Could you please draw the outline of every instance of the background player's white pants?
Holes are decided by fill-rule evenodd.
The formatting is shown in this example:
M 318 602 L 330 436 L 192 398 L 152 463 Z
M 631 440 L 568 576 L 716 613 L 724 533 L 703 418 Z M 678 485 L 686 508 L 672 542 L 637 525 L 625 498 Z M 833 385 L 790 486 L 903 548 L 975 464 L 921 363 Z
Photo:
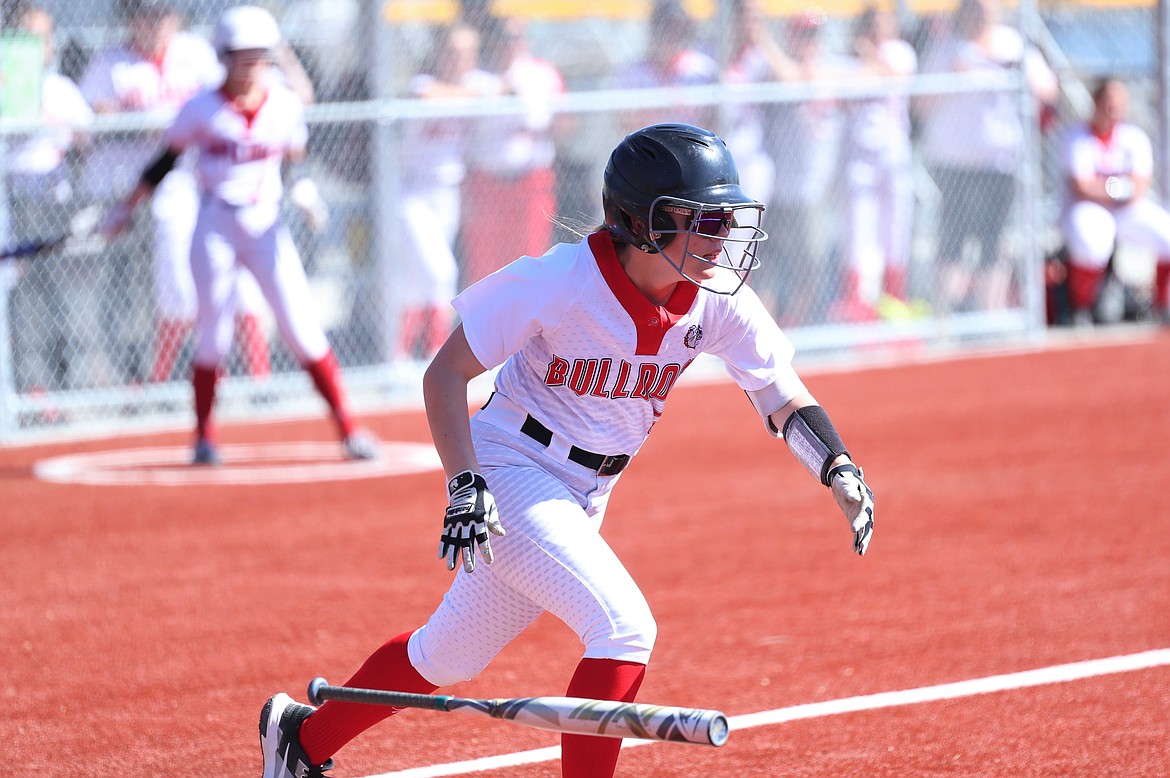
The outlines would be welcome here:
M 198 307 L 191 267 L 191 246 L 199 208 L 198 186 L 192 173 L 184 168 L 171 171 L 162 181 L 151 200 L 151 210 L 154 222 L 154 260 L 152 264 L 156 310 L 156 314 L 163 319 L 179 321 L 194 321 Z M 237 311 L 254 313 L 261 312 L 262 293 L 250 273 L 239 273 L 233 306 Z
M 204 196 L 192 240 L 191 264 L 198 300 L 196 331 L 198 339 L 194 361 L 199 366 L 219 365 L 229 352 L 234 332 L 234 292 L 241 266 L 250 270 L 272 310 L 278 330 L 301 365 L 317 362 L 329 352 L 329 345 L 324 332 L 314 315 L 314 308 L 303 266 L 290 234 L 276 219 L 277 206 L 233 207 L 211 196 Z
M 453 249 L 458 230 L 461 211 L 460 204 L 461 193 L 458 187 L 435 186 L 404 195 L 401 204 L 401 235 L 406 238 L 396 267 L 389 268 L 385 287 L 404 306 L 440 305 L 446 307 L 455 295 L 458 276 L 458 268 Z
M 846 210 L 847 228 L 843 232 L 846 242 L 845 255 L 848 268 L 857 274 L 858 292 L 863 300 L 874 304 L 883 291 L 883 274 L 886 268 L 906 272 L 910 250 L 914 198 L 909 161 L 881 159 L 882 155 L 859 154 L 846 165 L 846 181 L 847 185 Z
M 1151 201 L 1143 199 L 1113 211 L 1096 203 L 1085 201 L 1074 203 L 1063 216 L 1061 225 L 1071 261 L 1080 266 L 1099 270 L 1105 267 L 1114 250 L 1115 242 L 1125 243 L 1155 251 L 1160 262 L 1165 262 L 1170 256 L 1170 213 Z
M 600 477 L 573 463 L 556 463 L 539 445 L 516 432 L 505 431 L 473 418 L 472 428 L 477 454 L 507 534 L 490 538 L 496 561 L 490 566 L 478 557 L 475 571 L 469 575 L 461 567 L 443 601 L 425 625 L 413 634 L 408 643 L 410 661 L 424 678 L 441 687 L 474 677 L 510 642 L 546 609 L 572 628 L 585 646 L 584 657 L 647 663 L 658 631 L 643 594 L 609 546 L 598 533 L 610 491 L 619 477 Z

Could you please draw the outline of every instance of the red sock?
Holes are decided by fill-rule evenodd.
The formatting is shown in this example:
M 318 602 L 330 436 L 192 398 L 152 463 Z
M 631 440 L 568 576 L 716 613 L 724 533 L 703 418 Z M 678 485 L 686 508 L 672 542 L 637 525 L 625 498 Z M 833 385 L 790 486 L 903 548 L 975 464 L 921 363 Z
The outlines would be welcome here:
M 1095 304 L 1101 281 L 1104 276 L 1104 270 L 1087 268 L 1070 262 L 1067 267 L 1067 279 L 1070 302 L 1074 310 L 1091 310 Z
M 157 324 L 155 360 L 150 380 L 154 383 L 162 382 L 168 379 L 172 371 L 179 352 L 191 326 L 189 322 L 176 319 L 161 319 Z
M 216 384 L 218 376 L 218 367 L 207 367 L 195 365 L 193 371 L 193 381 L 196 422 L 196 430 L 199 438 L 211 440 L 214 438 L 211 422 L 211 415 L 215 399 Z
M 237 330 L 248 372 L 253 378 L 267 378 L 270 374 L 269 346 L 268 341 L 256 315 L 251 313 L 241 314 L 237 319 Z
M 646 669 L 644 664 L 614 660 L 585 658 L 580 661 L 565 696 L 628 702 L 633 701 L 642 682 Z M 607 778 L 614 775 L 622 741 L 616 738 L 564 734 L 562 738 L 562 778 Z
M 304 722 L 299 733 L 299 740 L 307 755 L 314 764 L 321 764 L 359 734 L 377 723 L 398 712 L 398 708 L 331 701 L 327 701 Z M 412 632 L 406 632 L 390 640 L 369 657 L 353 677 L 346 682 L 346 686 L 423 694 L 428 694 L 438 688 L 424 679 L 410 663 L 407 651 L 407 642 Z
M 904 267 L 891 267 L 887 266 L 884 271 L 883 278 L 883 285 L 885 293 L 900 300 L 906 301 L 907 297 L 907 274 Z
M 317 390 L 326 401 L 342 437 L 348 437 L 353 431 L 354 425 L 347 408 L 343 390 L 339 365 L 333 352 L 329 351 L 324 357 L 305 366 Z
M 1157 306 L 1162 309 L 1166 309 L 1170 302 L 1170 259 L 1163 258 L 1156 266 L 1155 285 L 1155 301 Z

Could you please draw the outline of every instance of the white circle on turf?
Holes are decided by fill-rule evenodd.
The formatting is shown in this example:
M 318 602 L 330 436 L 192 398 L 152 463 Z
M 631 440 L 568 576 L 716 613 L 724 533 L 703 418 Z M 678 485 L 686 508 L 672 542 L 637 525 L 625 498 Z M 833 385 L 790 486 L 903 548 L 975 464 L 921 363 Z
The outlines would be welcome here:
M 219 466 L 194 466 L 190 464 L 192 453 L 189 447 L 136 448 L 63 455 L 37 461 L 33 467 L 35 477 L 49 482 L 124 486 L 249 485 L 351 480 L 426 472 L 441 469 L 441 463 L 433 446 L 426 444 L 383 440 L 379 445 L 380 459 L 367 461 L 343 460 L 340 444 L 314 442 L 222 445 L 219 449 L 224 464 Z

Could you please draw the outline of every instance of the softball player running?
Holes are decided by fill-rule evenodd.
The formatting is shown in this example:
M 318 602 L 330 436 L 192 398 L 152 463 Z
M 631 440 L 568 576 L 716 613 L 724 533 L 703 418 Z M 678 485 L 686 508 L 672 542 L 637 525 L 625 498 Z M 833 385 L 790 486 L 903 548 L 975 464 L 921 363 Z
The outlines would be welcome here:
M 662 123 L 633 132 L 614 149 L 603 177 L 604 225 L 578 244 L 558 244 L 540 258 L 522 257 L 468 288 L 453 302 L 462 320 L 424 374 L 424 395 L 433 438 L 447 473 L 449 502 L 438 552 L 456 576 L 442 602 L 423 626 L 392 638 L 369 657 L 346 685 L 421 693 L 472 678 L 546 609 L 575 630 L 585 649 L 566 694 L 573 697 L 633 701 L 655 643 L 656 625 L 644 596 L 599 532 L 610 493 L 660 415 L 672 386 L 699 352 L 721 356 L 731 377 L 746 391 L 771 436 L 784 439 L 797 460 L 828 488 L 849 522 L 853 550 L 864 555 L 873 530 L 873 497 L 824 409 L 816 403 L 790 364 L 794 349 L 744 280 L 757 265 L 756 245 L 767 236 L 759 227 L 764 206 L 742 192 L 736 167 L 723 141 L 709 131 L 688 125 Z M 265 778 L 318 775 L 331 767 L 334 752 L 394 710 L 331 700 L 316 710 L 277 693 L 263 707 L 259 724 Z M 604 778 L 614 773 L 621 740 L 566 734 L 562 740 L 562 776 Z M 467 384 L 473 377 L 502 364 L 490 401 L 468 421 Z
M 138 203 L 149 197 L 187 147 L 197 148 L 196 172 L 202 189 L 190 257 L 198 304 L 193 378 L 197 433 L 194 464 L 219 463 L 211 421 L 218 371 L 230 348 L 233 331 L 233 292 L 238 274 L 245 268 L 253 274 L 272 310 L 279 331 L 328 404 L 343 441 L 344 455 L 352 459 L 373 459 L 378 450 L 370 434 L 357 430 L 347 407 L 338 364 L 319 322 L 311 315 L 312 305 L 304 270 L 288 230 L 278 218 L 282 195 L 281 167 L 284 160 L 302 160 L 308 135 L 301 101 L 292 91 L 266 77 L 272 52 L 281 41 L 277 25 L 270 13 L 252 5 L 226 10 L 217 23 L 213 42 L 228 71 L 221 87 L 203 92 L 185 103 L 164 137 L 165 149 L 146 169 L 129 197 L 110 212 L 102 231 L 110 240 L 125 230 Z

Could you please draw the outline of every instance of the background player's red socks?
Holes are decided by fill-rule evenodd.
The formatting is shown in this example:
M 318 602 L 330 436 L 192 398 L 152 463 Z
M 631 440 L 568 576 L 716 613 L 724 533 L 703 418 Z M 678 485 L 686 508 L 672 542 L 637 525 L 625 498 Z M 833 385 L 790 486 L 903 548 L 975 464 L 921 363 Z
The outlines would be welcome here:
M 647 669 L 643 664 L 613 660 L 584 658 L 580 661 L 565 696 L 628 702 L 633 702 Z M 562 734 L 562 778 L 605 778 L 614 774 L 622 741 L 617 738 Z
M 155 359 L 150 380 L 153 383 L 159 383 L 167 380 L 172 372 L 180 350 L 191 328 L 190 322 L 177 319 L 162 319 L 157 321 Z
M 1170 260 L 1163 258 L 1156 266 L 1154 299 L 1158 308 L 1164 311 L 1170 303 Z
M 251 313 L 246 313 L 237 317 L 237 330 L 243 358 L 248 372 L 252 377 L 260 379 L 267 378 L 270 374 L 269 343 L 257 316 Z
M 1090 269 L 1070 262 L 1067 267 L 1067 279 L 1070 302 L 1074 310 L 1091 310 L 1094 306 L 1101 282 L 1104 276 L 1104 270 Z
M 342 387 L 340 369 L 334 353 L 330 350 L 325 356 L 315 362 L 305 365 L 305 369 L 312 379 L 317 390 L 328 404 L 342 437 L 348 437 L 355 429 L 347 408 Z
M 193 369 L 193 378 L 194 400 L 196 420 L 196 431 L 199 438 L 213 440 L 213 432 L 210 420 L 211 414 L 215 399 L 215 393 L 218 371 L 217 367 L 206 367 L 195 365 Z
M 357 735 L 401 709 L 390 707 L 332 701 L 327 701 L 302 724 L 299 735 L 300 743 L 313 764 L 321 764 Z M 369 657 L 358 671 L 344 684 L 347 686 L 413 693 L 428 694 L 438 688 L 424 679 L 410 663 L 407 650 L 407 642 L 413 630 L 391 639 Z

